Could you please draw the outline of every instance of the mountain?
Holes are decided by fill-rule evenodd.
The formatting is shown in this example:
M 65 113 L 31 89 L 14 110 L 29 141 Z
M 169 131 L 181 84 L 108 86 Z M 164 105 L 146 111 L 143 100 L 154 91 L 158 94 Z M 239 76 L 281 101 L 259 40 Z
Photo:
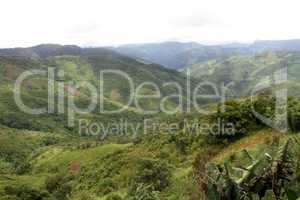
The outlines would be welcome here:
M 226 48 L 219 46 L 204 46 L 200 48 L 196 48 L 188 50 L 176 55 L 171 58 L 170 65 L 168 66 L 172 66 L 176 68 L 174 69 L 181 69 L 186 66 L 190 65 L 194 63 L 203 62 L 218 58 L 227 57 L 237 54 L 242 55 L 247 54 L 250 52 L 246 49 L 240 48 Z
M 97 111 L 100 107 L 100 93 L 103 95 L 104 109 L 109 111 L 116 110 L 126 107 L 124 113 L 119 114 L 103 115 L 96 112 L 86 116 L 95 120 L 100 120 L 104 123 L 108 123 L 114 120 L 122 118 L 132 121 L 143 119 L 142 115 L 145 111 L 160 112 L 160 101 L 164 98 L 170 95 L 179 94 L 177 86 L 164 86 L 165 83 L 175 82 L 181 86 L 183 102 L 186 102 L 187 78 L 184 74 L 171 69 L 167 69 L 157 64 L 146 64 L 107 49 L 101 48 L 82 48 L 74 46 L 46 45 L 41 45 L 36 47 L 28 48 L 11 49 L 0 50 L 0 89 L 1 93 L 0 104 L 0 123 L 9 127 L 33 130 L 74 132 L 74 130 L 68 130 L 67 123 L 67 113 L 59 114 L 45 114 L 38 116 L 32 116 L 22 112 L 18 108 L 15 103 L 13 90 L 16 79 L 25 71 L 40 70 L 46 71 L 50 69 L 54 70 L 55 99 L 58 98 L 57 88 L 59 84 L 63 84 L 65 94 L 65 106 L 67 108 L 68 96 L 74 96 L 76 102 L 82 107 L 89 105 L 91 95 L 89 90 L 84 87 L 77 88 L 75 84 L 80 84 L 84 81 L 90 83 L 96 90 L 97 100 Z M 37 75 L 24 82 L 21 92 L 23 100 L 33 107 L 47 107 L 49 86 L 47 76 Z M 179 98 L 169 98 L 164 101 L 164 109 L 175 111 L 179 102 Z M 105 74 L 100 80 L 100 73 L 106 70 L 114 70 L 123 74 L 109 73 Z M 148 95 L 148 97 L 142 97 L 137 102 L 133 101 L 130 104 L 130 99 L 135 98 L 139 95 Z M 192 79 L 190 87 L 194 88 L 196 82 Z M 161 97 L 149 97 L 149 95 L 157 95 L 159 91 Z M 59 77 L 60 71 L 64 71 L 64 77 Z M 131 91 L 131 86 L 128 78 L 132 81 L 133 91 Z M 145 82 L 151 83 L 144 85 L 140 85 Z
M 108 110 L 119 109 L 124 106 L 130 94 L 127 80 L 114 74 L 105 76 L 104 79 L 99 79 L 99 73 L 103 70 L 120 70 L 130 76 L 136 88 L 141 83 L 147 81 L 157 84 L 163 96 L 178 91 L 162 85 L 167 82 L 175 82 L 185 87 L 186 77 L 179 72 L 165 68 L 156 64 L 146 64 L 107 49 L 96 48 L 78 49 L 78 47 L 44 45 L 36 47 L 10 50 L 0 50 L 0 106 L 0 199 L 32 200 L 36 199 L 112 199 L 124 197 L 128 194 L 133 180 L 146 168 L 154 172 L 153 176 L 159 190 L 169 188 L 161 194 L 161 198 L 171 195 L 176 199 L 181 198 L 184 191 L 175 188 L 183 188 L 189 181 L 188 176 L 191 170 L 191 164 L 186 162 L 187 156 L 179 151 L 169 136 L 146 134 L 143 127 L 146 119 L 153 120 L 154 124 L 171 121 L 177 122 L 176 118 L 180 111 L 176 116 L 164 117 L 160 114 L 145 115 L 134 105 L 129 105 L 123 112 L 114 114 L 103 114 L 99 112 L 99 101 L 96 110 L 90 113 L 80 113 L 70 105 L 69 98 L 74 99 L 74 103 L 80 108 L 86 108 L 91 99 L 91 95 L 85 87 L 75 88 L 75 84 L 87 81 L 99 89 L 103 86 L 104 100 L 104 107 Z M 23 72 L 37 70 L 46 71 L 50 69 L 54 69 L 54 95 L 55 103 L 54 112 L 35 115 L 23 112 L 16 104 L 14 86 L 16 80 Z M 25 80 L 21 86 L 20 95 L 24 103 L 31 108 L 48 108 L 48 75 L 35 75 Z M 156 100 L 148 96 L 140 101 L 140 106 L 145 109 L 155 109 L 157 104 Z M 154 87 L 142 87 L 141 95 L 155 95 Z M 165 101 L 169 109 L 173 110 L 177 100 L 172 98 Z M 159 160 L 163 155 L 160 147 L 164 147 L 165 155 L 169 157 L 168 152 L 172 153 L 170 161 Z M 81 130 L 78 124 L 80 120 L 87 121 L 87 130 Z M 74 114 L 75 126 L 69 126 L 68 121 L 72 111 Z M 65 97 L 59 97 L 58 88 L 63 88 Z M 181 179 L 171 186 L 171 178 Z M 163 131 L 159 127 L 153 130 L 149 127 L 151 132 Z M 118 124 L 122 125 L 118 131 Z M 96 134 L 91 134 L 91 129 Z M 145 133 L 145 138 L 140 138 Z M 65 72 L 63 77 L 61 71 Z
M 226 108 L 223 112 L 215 102 L 201 107 L 210 113 L 194 112 L 186 113 L 176 109 L 177 98 L 166 99 L 165 103 L 170 110 L 177 111 L 171 115 L 166 115 L 160 112 L 156 114 L 145 114 L 134 104 L 129 104 L 123 112 L 106 114 L 98 112 L 102 101 L 105 108 L 111 111 L 123 107 L 132 94 L 127 79 L 117 74 L 109 74 L 100 79 L 99 73 L 104 70 L 118 70 L 127 74 L 132 80 L 135 88 L 146 81 L 157 84 L 163 97 L 154 100 L 150 95 L 156 94 L 156 89 L 150 83 L 133 96 L 146 95 L 139 103 L 145 109 L 156 109 L 164 96 L 178 93 L 178 88 L 166 87 L 165 82 L 175 82 L 183 88 L 182 95 L 184 100 L 190 98 L 186 95 L 187 79 L 182 73 L 150 62 L 128 57 L 114 51 L 102 48 L 82 48 L 74 46 L 48 45 L 41 45 L 36 47 L 0 50 L 0 200 L 48 200 L 53 199 L 66 200 L 130 200 L 145 199 L 149 200 L 172 199 L 185 200 L 208 199 L 236 199 L 248 198 L 275 199 L 296 199 L 300 196 L 299 185 L 299 166 L 300 151 L 299 146 L 300 102 L 298 98 L 290 97 L 288 101 L 288 133 L 282 133 L 269 127 L 254 116 L 251 109 L 257 110 L 263 115 L 279 124 L 282 119 L 275 116 L 274 97 L 266 93 L 252 98 L 246 96 L 252 86 L 269 76 L 283 65 L 288 66 L 289 88 L 293 88 L 294 95 L 299 94 L 299 86 L 300 68 L 297 62 L 300 58 L 300 52 L 272 51 L 249 55 L 244 53 L 225 56 L 214 54 L 215 58 L 188 66 L 195 78 L 191 80 L 192 91 L 200 80 L 217 84 L 235 82 L 233 91 L 244 98 L 230 99 L 224 102 Z M 14 94 L 19 94 L 26 105 L 32 108 L 45 108 L 49 106 L 48 91 L 51 87 L 49 80 L 54 83 L 54 112 L 35 115 L 24 112 L 16 105 Z M 38 71 L 54 70 L 54 77 L 41 74 L 31 76 L 23 82 L 19 91 L 14 90 L 16 79 L 24 72 Z M 85 108 L 90 104 L 92 97 L 87 86 L 90 82 L 97 90 L 97 109 L 89 113 L 79 112 L 77 108 Z M 67 126 L 70 118 L 74 117 L 75 125 L 84 120 L 84 126 Z M 203 55 L 203 51 L 191 49 L 189 54 Z M 284 191 L 281 196 L 276 191 Z M 84 83 L 80 88 L 75 86 Z M 273 186 L 277 186 L 275 193 Z
M 215 45 L 214 46 L 204 45 L 197 43 L 166 42 L 162 43 L 139 44 L 133 45 L 126 45 L 113 48 L 112 49 L 122 54 L 138 59 L 145 60 L 149 62 L 157 63 L 169 68 L 177 70 L 196 63 L 203 62 L 213 59 L 224 57 L 228 57 L 234 55 L 251 55 L 251 54 L 270 50 L 273 51 L 300 51 L 300 40 L 275 40 L 265 41 L 261 40 L 246 44 L 244 43 L 234 43 Z
M 91 94 L 86 88 L 76 88 L 76 84 L 86 81 L 92 84 L 98 92 L 98 99 L 103 94 L 104 107 L 110 111 L 126 107 L 123 114 L 102 115 L 97 112 L 86 116 L 94 121 L 100 120 L 104 123 L 109 123 L 114 120 L 124 118 L 130 121 L 139 121 L 143 119 L 144 111 L 151 111 L 160 112 L 161 100 L 168 96 L 180 93 L 176 86 L 165 86 L 165 83 L 178 83 L 182 89 L 183 109 L 191 96 L 187 97 L 187 77 L 182 73 L 171 69 L 167 69 L 160 65 L 152 63 L 145 63 L 104 48 L 82 48 L 74 46 L 46 45 L 41 45 L 36 47 L 7 50 L 1 50 L 0 63 L 0 89 L 1 93 L 0 104 L 0 123 L 8 127 L 42 131 L 53 131 L 74 132 L 74 130 L 69 130 L 67 124 L 67 113 L 61 114 L 46 114 L 39 116 L 31 116 L 20 111 L 14 102 L 13 88 L 16 78 L 23 72 L 29 70 L 43 70 L 54 69 L 55 73 L 54 81 L 55 85 L 63 84 L 66 95 L 75 96 L 75 101 L 82 107 L 89 105 Z M 233 83 L 230 92 L 231 97 L 237 97 L 248 96 L 256 84 L 280 68 L 284 62 L 288 67 L 288 81 L 289 95 L 300 96 L 299 89 L 299 63 L 295 63 L 300 57 L 298 52 L 278 51 L 276 52 L 265 52 L 252 55 L 245 54 L 222 56 L 206 61 L 197 62 L 187 67 L 184 71 L 190 70 L 192 76 L 191 85 L 191 92 L 200 82 L 207 81 L 213 83 L 220 87 L 222 83 Z M 28 80 L 22 88 L 22 97 L 30 106 L 47 107 L 48 95 L 48 81 L 46 76 L 37 76 L 36 78 Z M 185 110 L 177 110 L 180 99 L 175 97 L 171 97 L 164 100 L 164 107 L 168 110 L 180 113 Z M 144 82 L 155 83 L 161 93 L 159 98 L 146 97 L 139 100 L 138 104 L 134 101 L 128 104 L 129 100 L 139 95 L 157 95 L 157 88 L 150 84 L 142 86 L 137 93 L 137 88 Z M 104 70 L 116 70 L 123 72 L 129 76 L 133 83 L 135 91 L 130 91 L 130 85 L 126 77 L 111 73 L 106 74 L 100 81 L 100 73 Z M 206 100 L 200 100 L 202 106 L 210 102 Z M 58 77 L 59 71 L 64 71 L 64 77 Z M 97 108 L 100 108 L 100 98 L 97 103 Z M 203 91 L 212 91 L 208 87 Z M 67 108 L 68 99 L 64 103 Z M 76 119 L 82 117 L 79 113 Z M 59 98 L 56 92 L 55 99 Z
M 164 66 L 173 69 L 179 69 L 183 67 L 196 62 L 205 61 L 216 58 L 220 56 L 230 55 L 237 52 L 242 53 L 245 51 L 237 48 L 224 48 L 221 46 L 207 46 L 196 43 L 191 43 L 169 42 L 162 43 L 145 44 L 137 45 L 126 45 L 114 48 L 111 48 L 116 51 L 125 55 L 140 59 L 146 60 L 163 65 Z
M 198 78 L 210 82 L 219 86 L 224 83 L 226 85 L 230 83 L 232 84 L 229 91 L 233 93 L 233 97 L 249 96 L 253 92 L 254 88 L 265 81 L 270 81 L 275 75 L 277 71 L 286 67 L 287 71 L 287 79 L 285 83 L 289 90 L 289 94 L 292 96 L 300 96 L 299 90 L 300 86 L 299 84 L 300 76 L 300 52 L 290 51 L 266 51 L 261 53 L 257 53 L 253 55 L 236 55 L 228 57 L 215 59 L 205 62 L 201 62 L 190 65 L 184 71 L 189 70 L 191 75 L 195 78 Z M 284 76 L 282 71 L 282 76 Z
M 172 68 L 176 68 L 177 67 L 175 62 L 173 62 L 174 57 L 186 51 L 196 48 L 202 47 L 203 46 L 197 43 L 190 43 L 170 42 L 166 42 L 164 43 L 143 44 L 137 45 L 126 45 L 118 47 L 113 49 L 118 52 L 135 58 L 146 60 L 166 66 Z
M 0 50 L 0 55 L 5 56 L 12 56 L 31 57 L 35 56 L 42 57 L 54 56 L 65 55 L 80 55 L 82 49 L 80 47 L 73 45 L 66 45 L 46 44 L 42 44 L 44 45 L 33 46 L 35 47 L 23 48 L 1 49 Z
M 300 39 L 296 39 L 292 40 L 279 40 L 275 41 L 269 40 L 259 40 L 254 42 L 250 47 L 251 49 L 255 51 L 272 50 L 290 50 L 299 51 L 300 49 Z

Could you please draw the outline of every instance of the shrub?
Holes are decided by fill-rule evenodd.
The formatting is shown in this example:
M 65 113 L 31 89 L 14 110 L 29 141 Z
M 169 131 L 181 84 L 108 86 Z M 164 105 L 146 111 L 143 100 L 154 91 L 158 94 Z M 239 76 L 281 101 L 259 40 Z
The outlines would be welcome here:
M 59 189 L 60 186 L 61 188 L 61 184 L 62 185 L 66 182 L 64 177 L 59 175 L 51 177 L 47 178 L 45 183 L 47 191 L 49 191 L 51 193 Z
M 217 148 L 206 148 L 208 149 L 204 149 L 198 153 L 193 163 L 193 174 L 199 186 L 197 187 L 200 189 L 199 194 L 196 194 L 200 197 L 197 199 L 205 199 L 205 194 L 208 188 L 207 181 L 208 181 L 208 177 L 206 173 L 206 169 L 207 165 L 211 160 L 213 157 L 219 153 L 219 149 Z
M 66 184 L 64 184 L 53 193 L 53 197 L 57 200 L 63 200 L 67 199 L 67 196 L 71 193 L 71 189 L 72 189 L 70 185 Z
M 109 195 L 106 199 L 107 200 L 123 200 L 123 198 L 117 194 L 113 194 Z
M 227 138 L 232 136 L 231 134 L 227 134 L 229 133 L 228 129 L 233 127 L 229 126 L 232 124 L 235 132 L 234 137 L 246 134 L 251 129 L 256 126 L 256 121 L 255 117 L 251 114 L 251 106 L 250 102 L 246 101 L 242 102 L 237 100 L 230 100 L 226 102 L 225 103 L 225 109 L 223 112 L 219 106 L 217 116 L 218 123 L 222 123 L 222 128 L 220 134 L 223 137 Z
M 136 174 L 134 178 L 133 183 L 131 190 L 136 190 L 139 185 L 149 185 L 156 191 L 160 191 L 164 189 L 168 186 L 169 186 L 170 182 L 171 173 L 168 167 L 167 163 L 164 162 L 160 160 L 156 160 L 147 158 L 144 158 L 139 160 L 137 173 Z
M 213 117 L 213 123 L 220 123 L 219 130 L 214 130 L 213 133 L 217 138 L 226 139 L 238 138 L 252 131 L 256 130 L 265 126 L 257 117 L 253 111 L 254 111 L 267 118 L 274 119 L 275 101 L 274 97 L 267 95 L 261 95 L 253 99 L 239 100 L 229 100 L 224 103 L 224 109 L 221 109 L 221 105 L 219 105 L 217 113 Z M 232 127 L 234 131 L 232 135 Z
M 159 192 L 158 191 L 154 191 L 154 188 L 150 185 L 139 184 L 135 189 L 136 190 L 131 190 L 128 195 L 126 199 L 131 200 L 160 200 L 159 196 Z
M 60 175 L 56 175 L 56 176 L 48 178 L 45 183 L 47 191 L 48 191 L 53 194 L 53 197 L 58 200 L 62 200 L 66 199 L 67 196 L 71 193 L 71 189 L 72 189 L 68 182 L 68 181 L 65 177 Z
M 30 171 L 31 169 L 31 164 L 27 162 L 26 162 L 19 164 L 16 168 L 16 172 L 18 175 L 22 175 Z
M 174 142 L 176 146 L 176 147 L 181 153 L 185 154 L 189 145 L 190 145 L 189 136 L 182 133 L 178 133 L 180 134 L 172 134 L 170 140 L 170 142 Z
M 77 192 L 73 194 L 72 193 L 72 198 L 70 199 L 75 200 L 95 200 L 94 195 L 89 192 L 91 191 L 79 191 L 77 194 Z
M 24 185 L 20 185 L 22 186 L 6 186 L 4 189 L 5 194 L 12 196 L 16 196 L 18 198 L 22 200 L 41 200 L 47 197 L 48 197 L 48 193 L 43 191 L 40 191 L 36 189 L 29 187 L 31 186 Z
M 259 199 L 265 199 L 267 196 L 267 191 L 272 190 L 274 198 L 271 198 L 276 200 L 283 199 L 296 199 L 299 195 L 299 189 L 290 187 L 298 184 L 296 180 L 298 167 L 296 163 L 298 162 L 295 155 L 290 147 L 294 140 L 291 138 L 272 150 L 273 146 L 270 149 L 264 156 L 257 156 L 251 155 L 247 150 L 243 150 L 244 158 L 251 162 L 245 163 L 241 163 L 241 159 L 236 165 L 232 160 L 226 161 L 222 164 L 210 163 L 207 167 L 206 191 L 207 199 L 214 200 L 218 200 Z
M 106 178 L 101 181 L 99 187 L 100 185 L 100 188 L 99 192 L 105 195 L 105 194 L 109 194 L 108 193 L 112 192 L 117 189 L 117 184 L 110 178 Z
M 54 145 L 58 143 L 58 139 L 54 137 L 48 137 L 50 136 L 43 138 L 41 141 L 41 145 L 46 146 Z
M 288 119 L 289 127 L 292 132 L 299 132 L 300 130 L 300 103 L 299 99 L 293 98 L 289 98 L 288 105 Z

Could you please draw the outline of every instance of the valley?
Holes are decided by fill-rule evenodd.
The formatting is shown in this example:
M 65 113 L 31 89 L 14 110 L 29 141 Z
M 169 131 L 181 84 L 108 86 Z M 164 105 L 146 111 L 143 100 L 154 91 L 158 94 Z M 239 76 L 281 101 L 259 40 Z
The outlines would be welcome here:
M 300 83 L 300 54 L 297 41 L 261 41 L 250 45 L 240 45 L 207 46 L 196 43 L 183 43 L 171 42 L 155 44 L 127 45 L 116 48 L 86 48 L 70 45 L 65 46 L 48 44 L 28 48 L 0 49 L 0 200 L 62 200 L 66 199 L 83 200 L 182 200 L 280 199 L 297 200 L 300 196 L 300 151 L 299 147 L 300 135 Z M 18 85 L 16 83 L 24 73 L 29 75 Z M 26 112 L 26 108 L 34 112 L 42 111 L 37 114 Z M 20 97 L 22 105 L 16 101 L 16 97 Z

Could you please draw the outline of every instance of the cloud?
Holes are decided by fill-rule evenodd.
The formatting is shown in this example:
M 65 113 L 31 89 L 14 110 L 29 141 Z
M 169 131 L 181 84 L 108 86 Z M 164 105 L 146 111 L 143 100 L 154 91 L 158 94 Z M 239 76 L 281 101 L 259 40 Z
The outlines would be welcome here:
M 281 39 L 300 38 L 300 28 L 297 24 L 300 17 L 299 9 L 300 4 L 299 0 L 247 0 L 243 1 L 237 0 L 228 0 L 224 1 L 216 0 L 151 0 L 128 0 L 124 1 L 114 0 L 45 0 L 41 1 L 35 0 L 21 1 L 17 0 L 1 1 L 0 23 L 1 27 L 0 48 L 22 46 L 30 46 L 42 43 L 52 43 L 86 45 L 112 45 L 130 43 L 143 43 L 167 40 L 169 38 L 178 38 L 178 40 L 191 40 L 200 42 L 207 41 L 249 41 L 259 39 Z
M 176 19 L 172 21 L 172 25 L 176 27 L 183 27 L 198 28 L 211 25 L 215 25 L 219 23 L 220 23 L 217 19 L 210 17 L 197 14 L 193 15 L 190 15 L 181 17 Z

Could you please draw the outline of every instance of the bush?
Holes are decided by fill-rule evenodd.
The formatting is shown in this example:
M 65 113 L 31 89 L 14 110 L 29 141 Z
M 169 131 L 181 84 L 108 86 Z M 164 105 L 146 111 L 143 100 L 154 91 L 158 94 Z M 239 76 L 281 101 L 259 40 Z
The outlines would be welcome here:
M 110 178 L 107 178 L 103 179 L 100 183 L 100 188 L 99 192 L 105 195 L 112 192 L 117 189 L 117 184 Z
M 71 189 L 72 189 L 70 185 L 66 184 L 64 185 L 63 185 L 57 190 L 53 193 L 53 197 L 57 200 L 63 200 L 67 199 L 67 196 L 71 193 Z
M 222 128 L 220 133 L 219 133 L 222 137 L 226 138 L 234 136 L 237 137 L 245 134 L 256 126 L 256 120 L 255 116 L 252 115 L 251 106 L 250 102 L 246 101 L 244 102 L 236 100 L 232 100 L 225 102 L 225 109 L 223 112 L 219 106 L 217 116 L 218 123 L 222 123 Z M 234 131 L 234 135 L 232 135 L 228 129 L 233 127 L 230 125 L 233 125 Z
M 218 110 L 216 115 L 214 115 L 213 119 L 213 123 L 219 123 L 218 130 L 213 130 L 213 133 L 217 138 L 226 139 L 238 138 L 252 131 L 256 130 L 265 126 L 265 124 L 260 121 L 253 111 L 254 111 L 267 118 L 273 119 L 274 117 L 275 104 L 275 100 L 272 96 L 266 95 L 261 95 L 254 99 L 238 100 L 229 100 L 225 102 L 224 106 L 224 110 L 221 109 L 221 105 L 218 106 Z
M 59 189 L 59 187 L 60 187 L 66 182 L 64 177 L 59 175 L 51 177 L 47 178 L 45 183 L 47 191 L 49 191 L 51 193 Z
M 60 175 L 56 175 L 58 176 L 51 177 L 47 179 L 45 183 L 47 191 L 48 191 L 53 194 L 53 197 L 58 200 L 62 200 L 66 199 L 69 194 L 71 193 L 71 189 L 72 189 L 68 182 L 68 180 L 64 177 Z
M 58 139 L 54 137 L 51 137 L 47 136 L 49 137 L 44 137 L 41 141 L 41 145 L 46 146 L 54 145 L 58 143 L 59 142 Z
M 22 186 L 6 186 L 4 189 L 5 194 L 12 196 L 16 196 L 18 199 L 23 200 L 41 200 L 47 197 L 48 197 L 48 193 L 43 191 L 40 191 L 36 189 L 29 187 L 31 186 L 24 185 L 20 185 Z
M 185 154 L 187 151 L 188 146 L 189 148 L 190 143 L 189 139 L 189 135 L 186 135 L 182 133 L 178 133 L 180 134 L 172 134 L 169 141 L 175 143 L 176 147 L 181 153 Z
M 22 175 L 29 172 L 31 169 L 31 164 L 27 162 L 23 162 L 25 163 L 22 163 L 17 166 L 16 167 L 16 172 L 18 175 Z
M 122 200 L 124 199 L 120 196 L 116 194 L 112 194 L 110 195 L 105 199 L 108 200 Z
M 136 174 L 134 178 L 131 190 L 135 191 L 138 187 L 140 185 L 148 185 L 152 187 L 154 191 L 161 191 L 167 187 L 168 185 L 169 187 L 170 181 L 171 173 L 168 167 L 167 168 L 168 164 L 160 160 L 157 160 L 147 158 L 139 160 L 137 173 Z
M 130 191 L 126 199 L 131 200 L 160 200 L 159 196 L 159 192 L 158 191 L 154 191 L 154 188 L 150 185 L 139 184 L 135 189 L 135 190 Z
M 72 198 L 70 199 L 75 200 L 95 200 L 94 195 L 89 192 L 91 191 L 79 191 L 77 194 L 77 192 L 74 194 L 72 194 Z
M 288 105 L 288 119 L 289 127 L 292 132 L 299 132 L 300 130 L 300 100 L 295 98 L 289 98 Z

